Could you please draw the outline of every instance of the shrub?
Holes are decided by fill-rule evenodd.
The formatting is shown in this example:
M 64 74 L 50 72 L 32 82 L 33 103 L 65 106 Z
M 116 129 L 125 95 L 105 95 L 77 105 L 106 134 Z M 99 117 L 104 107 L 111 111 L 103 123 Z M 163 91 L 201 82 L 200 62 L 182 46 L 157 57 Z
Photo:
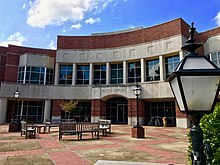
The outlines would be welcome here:
M 212 165 L 219 165 L 220 163 L 220 103 L 217 103 L 216 105 L 213 113 L 204 115 L 200 121 L 200 126 L 203 131 L 204 141 L 207 141 L 211 146 L 213 153 L 213 155 L 209 157 L 207 161 L 212 163 Z

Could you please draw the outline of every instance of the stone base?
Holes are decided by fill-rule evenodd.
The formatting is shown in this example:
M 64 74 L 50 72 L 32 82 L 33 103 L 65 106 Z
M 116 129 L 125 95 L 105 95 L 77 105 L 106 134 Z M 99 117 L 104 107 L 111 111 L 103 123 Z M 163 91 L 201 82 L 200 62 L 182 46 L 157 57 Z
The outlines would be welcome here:
M 145 138 L 145 133 L 144 128 L 140 126 L 141 127 L 133 127 L 132 130 L 132 138 Z

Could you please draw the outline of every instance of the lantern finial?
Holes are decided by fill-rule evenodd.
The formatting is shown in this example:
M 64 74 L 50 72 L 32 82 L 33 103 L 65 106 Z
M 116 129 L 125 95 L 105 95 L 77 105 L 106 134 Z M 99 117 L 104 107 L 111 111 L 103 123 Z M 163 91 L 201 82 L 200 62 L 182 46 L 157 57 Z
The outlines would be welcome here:
M 193 23 L 192 21 L 191 26 L 189 29 L 189 36 L 188 40 L 187 40 L 185 45 L 181 48 L 184 52 L 185 51 L 189 52 L 190 55 L 198 55 L 198 54 L 194 52 L 203 44 L 197 43 L 195 43 L 196 40 L 194 39 L 194 35 L 196 31 L 196 28 L 194 26 L 194 21 Z

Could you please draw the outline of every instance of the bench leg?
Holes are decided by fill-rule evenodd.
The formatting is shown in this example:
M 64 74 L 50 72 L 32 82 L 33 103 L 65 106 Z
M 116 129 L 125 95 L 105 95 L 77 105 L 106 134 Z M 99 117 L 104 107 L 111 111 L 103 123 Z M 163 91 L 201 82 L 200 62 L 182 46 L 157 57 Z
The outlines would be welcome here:
M 99 140 L 99 131 L 97 131 L 97 137 Z
M 59 133 L 59 141 L 62 139 L 62 135 L 63 134 Z

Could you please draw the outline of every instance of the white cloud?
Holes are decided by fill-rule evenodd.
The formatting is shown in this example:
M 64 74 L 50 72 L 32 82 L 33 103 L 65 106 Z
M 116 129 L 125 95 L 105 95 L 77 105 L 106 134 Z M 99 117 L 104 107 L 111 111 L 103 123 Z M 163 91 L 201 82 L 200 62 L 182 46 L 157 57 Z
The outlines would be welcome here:
M 73 24 L 71 27 L 71 29 L 80 29 L 82 27 L 80 23 L 76 24 Z
M 100 12 L 105 9 L 108 5 L 115 2 L 117 0 L 36 0 L 32 2 L 30 2 L 30 8 L 28 12 L 27 24 L 28 24 L 33 27 L 44 28 L 45 26 L 54 25 L 60 25 L 68 21 L 74 22 L 78 22 L 83 20 L 86 14 L 90 12 Z
M 215 17 L 214 19 L 215 19 L 217 25 L 220 26 L 220 10 Z
M 23 4 L 23 7 L 21 8 L 25 9 L 26 8 L 26 4 Z
M 84 23 L 89 24 L 94 24 L 96 22 L 100 22 L 100 18 L 95 18 L 97 19 L 91 18 L 88 19 L 84 21 L 86 22 Z
M 136 27 L 133 25 L 129 25 L 129 29 L 132 29 Z
M 6 41 L 0 42 L 1 47 L 2 46 L 6 46 L 7 48 L 8 44 L 21 46 L 24 44 L 22 43 L 28 40 L 24 37 L 24 36 L 19 33 L 21 32 L 17 32 L 13 34 L 8 37 Z
M 54 43 L 52 39 L 50 43 L 47 47 L 50 49 L 56 49 Z

